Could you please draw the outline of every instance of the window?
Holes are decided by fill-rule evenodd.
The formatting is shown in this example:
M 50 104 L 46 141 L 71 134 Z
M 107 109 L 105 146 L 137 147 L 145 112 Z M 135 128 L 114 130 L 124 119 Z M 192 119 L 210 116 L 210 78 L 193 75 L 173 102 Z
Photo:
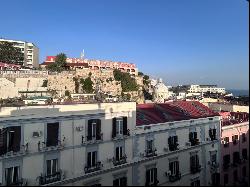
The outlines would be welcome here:
M 217 155 L 218 154 L 215 153 L 211 154 L 211 159 L 212 165 L 215 165 L 217 162 L 216 163 L 217 159 Z
M 46 163 L 47 168 L 46 175 L 48 176 L 56 174 L 58 171 L 58 159 L 53 159 L 51 160 L 47 160 Z
M 156 185 L 157 183 L 157 168 L 154 168 L 146 170 L 146 186 L 149 185 Z
M 123 133 L 123 119 L 121 118 L 117 118 L 116 121 L 116 135 L 122 135 Z
M 153 150 L 153 140 L 147 140 L 146 143 L 147 150 L 148 152 L 152 152 Z
M 245 160 L 247 160 L 247 149 L 242 149 L 242 158 Z
M 191 142 L 191 146 L 197 145 L 198 144 L 197 133 L 198 132 L 190 132 L 189 135 L 189 141 Z
M 48 123 L 47 126 L 47 140 L 46 145 L 47 147 L 52 146 L 57 146 L 58 144 L 59 138 L 58 140 L 59 136 L 59 123 L 57 122 L 55 123 Z
M 177 143 L 178 141 L 178 137 L 176 136 L 171 136 L 168 138 L 169 150 L 172 151 L 179 149 L 177 148 L 179 144 Z
M 228 147 L 229 145 L 229 137 L 225 137 L 224 140 L 224 147 Z
M 234 135 L 233 137 L 232 135 L 232 140 L 234 145 L 236 145 L 238 140 L 238 135 Z
M 7 186 L 12 185 L 14 185 L 18 183 L 19 179 L 20 172 L 20 168 L 17 166 L 13 167 L 7 168 L 5 170 L 5 178 L 6 184 Z
M 119 146 L 121 147 L 116 147 L 116 160 L 118 160 L 122 159 L 123 155 L 123 147 Z
M 123 117 L 121 118 L 113 118 L 112 131 L 112 138 L 114 138 L 118 136 L 126 135 L 130 135 L 128 134 L 127 123 L 127 117 Z
M 87 159 L 87 167 L 92 168 L 90 167 L 95 167 L 97 163 L 97 151 L 92 151 L 94 152 L 88 152 Z
M 229 167 L 230 161 L 230 154 L 226 154 L 228 155 L 223 156 L 223 165 L 224 169 L 227 169 Z
M 233 175 L 234 182 L 237 182 L 238 180 L 238 174 L 237 170 L 234 170 Z
M 127 186 L 127 177 L 123 177 L 113 180 L 113 186 Z
M 244 133 L 242 133 L 242 143 L 246 142 L 246 134 Z
M 192 155 L 190 158 L 190 169 L 192 173 L 195 173 L 199 171 L 200 170 L 199 159 L 198 155 L 196 154 L 197 155 Z
M 200 186 L 200 180 L 196 180 L 192 182 L 191 181 L 191 186 Z
M 235 164 L 239 163 L 240 159 L 240 157 L 239 152 L 234 152 L 233 155 L 233 164 Z
M 101 138 L 101 120 L 99 119 L 95 119 L 91 120 L 88 120 L 88 128 L 87 137 L 87 141 L 94 140 L 100 140 Z
M 209 129 L 209 136 L 212 141 L 215 140 L 216 140 L 216 129 L 215 128 L 213 129 Z
M 247 172 L 246 170 L 246 166 L 245 166 L 243 167 L 242 168 L 242 176 L 245 177 L 246 177 L 246 172 Z
M 175 176 L 179 174 L 179 162 L 177 161 L 173 161 L 175 162 L 170 162 L 169 164 L 169 168 L 172 176 Z
M 16 126 L 14 127 L 10 127 L 4 128 L 1 130 L 0 131 L 0 155 L 5 154 L 11 151 L 16 152 L 20 151 L 21 133 L 21 128 L 20 126 Z
M 224 183 L 225 185 L 228 184 L 228 174 L 224 174 Z

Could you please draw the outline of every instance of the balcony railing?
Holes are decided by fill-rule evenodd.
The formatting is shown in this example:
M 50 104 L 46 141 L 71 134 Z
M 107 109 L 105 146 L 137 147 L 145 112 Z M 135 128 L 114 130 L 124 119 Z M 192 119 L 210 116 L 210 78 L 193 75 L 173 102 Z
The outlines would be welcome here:
M 157 152 L 156 154 L 157 149 L 155 148 L 153 149 L 151 149 L 145 150 L 145 156 L 148 157 L 157 156 Z
M 180 144 L 176 143 L 174 144 L 169 144 L 169 150 L 172 151 L 178 150 L 178 145 Z
M 191 169 L 190 167 L 191 170 L 192 175 L 193 174 L 197 173 L 201 171 L 201 165 L 197 165 L 195 166 L 191 166 Z
M 64 147 L 64 143 L 62 144 L 60 140 L 58 140 L 56 145 L 51 146 L 47 146 L 46 142 L 40 142 L 39 140 L 38 145 L 38 151 L 46 151 L 55 150 L 62 149 Z
M 6 158 L 11 157 L 13 157 L 23 155 L 28 153 L 28 143 L 25 144 L 20 146 L 21 147 L 16 150 L 10 149 L 9 150 L 7 149 L 5 153 L 1 155 L 0 154 L 0 158 L 1 156 Z
M 127 159 L 126 161 L 127 157 L 125 154 L 123 157 L 122 157 L 118 160 L 113 157 L 113 162 L 114 166 L 121 165 L 127 163 Z
M 61 180 L 62 173 L 63 172 L 59 171 L 55 173 L 50 175 L 41 175 L 39 178 L 39 184 L 42 185 L 43 185 L 59 181 Z
M 181 178 L 181 173 L 180 172 L 174 175 L 170 174 L 171 175 L 166 174 L 169 178 L 170 183 L 171 182 L 174 182 L 180 180 Z
M 84 173 L 89 173 L 94 172 L 102 169 L 100 168 L 103 166 L 100 161 L 98 162 L 94 165 L 92 166 L 87 166 L 89 165 L 85 166 L 84 170 L 86 172 Z
M 199 145 L 200 144 L 199 139 L 190 139 L 191 145 L 192 146 Z
M 130 130 L 128 129 L 122 134 L 112 134 L 112 139 L 118 139 L 127 138 L 125 137 L 130 136 Z
M 144 185 L 147 186 L 157 186 L 159 182 L 159 180 L 157 179 L 155 179 L 154 182 L 148 182 Z
M 97 134 L 96 136 L 91 136 L 89 135 L 87 136 L 85 141 L 84 142 L 84 137 L 82 137 L 82 144 L 89 143 L 97 143 L 101 141 L 103 141 L 103 133 L 99 133 L 101 134 Z

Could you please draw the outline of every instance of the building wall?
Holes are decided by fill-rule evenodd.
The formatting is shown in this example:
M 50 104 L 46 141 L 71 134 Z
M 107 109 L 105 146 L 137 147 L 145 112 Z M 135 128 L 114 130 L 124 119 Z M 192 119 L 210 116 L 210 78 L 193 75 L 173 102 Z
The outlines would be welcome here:
M 210 102 L 204 105 L 208 106 L 211 109 L 215 111 L 219 111 L 224 110 L 222 111 L 237 112 L 245 112 L 249 113 L 249 106 L 245 106 L 235 105 L 224 103 L 212 103 Z
M 208 136 L 209 127 L 217 129 L 217 136 L 219 139 L 220 133 L 220 125 L 218 117 L 214 117 L 159 124 L 155 124 L 144 126 L 136 126 L 136 103 L 129 102 L 127 103 L 111 103 L 89 104 L 67 105 L 41 106 L 28 106 L 17 108 L 3 108 L 0 112 L 0 128 L 16 125 L 21 126 L 22 130 L 21 145 L 28 143 L 28 152 L 24 154 L 0 157 L 0 171 L 4 172 L 5 167 L 15 162 L 21 166 L 21 176 L 28 181 L 28 185 L 38 185 L 37 177 L 41 174 L 45 172 L 45 164 L 46 158 L 58 157 L 59 161 L 59 167 L 64 173 L 65 178 L 61 181 L 53 184 L 62 185 L 88 185 L 92 182 L 98 180 L 103 185 L 112 185 L 114 178 L 118 175 L 123 175 L 127 176 L 127 184 L 145 186 L 146 169 L 153 166 L 157 168 L 159 185 L 189 185 L 193 179 L 198 178 L 203 186 L 211 183 L 211 166 L 207 164 L 210 159 L 210 153 L 214 151 L 217 153 L 217 160 L 219 160 L 219 153 L 220 140 L 209 141 Z M 60 129 L 59 132 L 63 147 L 54 150 L 38 151 L 38 142 L 46 141 L 46 127 L 48 122 L 59 122 Z M 103 141 L 93 144 L 82 144 L 82 136 L 86 137 L 87 120 L 91 118 L 96 118 L 101 119 L 101 127 L 103 135 Z M 128 128 L 131 135 L 120 140 L 112 140 L 112 118 L 121 116 L 128 116 Z M 91 149 L 96 146 L 98 150 L 98 157 L 103 165 L 102 169 L 93 173 L 85 174 L 84 169 L 86 162 L 87 150 Z M 165 173 L 169 170 L 169 162 L 173 157 L 178 157 L 180 164 L 181 179 L 173 183 L 171 183 Z M 114 166 L 111 160 L 114 156 L 115 146 L 119 142 L 124 142 L 127 159 L 127 163 L 119 166 Z M 197 151 L 200 158 L 201 172 L 194 174 L 190 174 L 190 154 Z M 145 141 L 149 138 L 153 138 L 155 147 L 157 150 L 157 155 L 153 157 L 145 157 Z M 168 136 L 176 132 L 179 142 L 179 150 L 175 151 L 169 151 L 163 148 L 168 147 Z M 201 144 L 195 146 L 185 145 L 188 140 L 188 134 L 190 130 L 196 130 Z M 32 136 L 34 131 L 41 132 L 41 136 L 36 138 Z M 76 130 L 78 126 L 82 130 Z M 4 178 L 0 182 L 4 184 Z
M 222 142 L 221 147 L 221 168 L 220 166 L 221 174 L 221 184 L 223 185 L 228 185 L 230 186 L 239 184 L 239 181 L 242 181 L 243 177 L 242 171 L 243 167 L 246 167 L 246 181 L 248 181 L 249 173 L 249 160 L 242 160 L 241 164 L 237 164 L 236 166 L 233 166 L 233 153 L 238 151 L 240 155 L 240 159 L 244 159 L 242 157 L 242 151 L 243 149 L 247 149 L 247 154 L 249 159 L 249 122 L 243 122 L 243 123 L 225 126 L 222 127 L 221 134 L 221 140 L 223 141 L 225 137 L 229 137 L 229 143 L 228 147 L 224 147 L 224 142 Z M 223 166 L 223 157 L 226 155 L 230 155 L 230 165 L 228 169 L 224 169 Z M 234 135 L 238 135 L 239 139 L 237 142 L 237 144 L 233 144 L 232 136 Z M 233 174 L 236 170 L 238 174 L 238 181 L 235 181 L 234 178 Z M 242 140 L 242 134 L 245 133 L 246 135 L 246 140 L 244 143 Z M 228 175 L 228 182 L 229 183 L 225 184 L 224 177 L 226 175 Z

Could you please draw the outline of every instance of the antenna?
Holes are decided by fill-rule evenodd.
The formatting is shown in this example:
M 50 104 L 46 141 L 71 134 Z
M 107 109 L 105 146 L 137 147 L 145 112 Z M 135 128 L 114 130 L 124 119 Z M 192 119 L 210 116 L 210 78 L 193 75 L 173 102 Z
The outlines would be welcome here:
M 81 59 L 85 58 L 84 57 L 84 49 L 83 49 L 80 56 L 81 56 Z

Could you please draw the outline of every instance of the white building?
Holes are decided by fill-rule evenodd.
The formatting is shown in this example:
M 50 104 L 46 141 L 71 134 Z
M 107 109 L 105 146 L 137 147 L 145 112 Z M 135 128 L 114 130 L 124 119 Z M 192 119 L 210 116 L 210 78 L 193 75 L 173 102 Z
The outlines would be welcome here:
M 196 102 L 176 102 L 165 104 L 150 104 L 138 105 L 136 110 L 136 103 L 128 102 L 124 103 L 108 103 L 40 106 L 10 107 L 0 107 L 0 185 L 12 184 L 31 185 L 72 185 L 87 186 L 91 185 L 104 186 L 113 185 L 120 186 L 143 185 L 206 185 L 218 183 L 218 173 L 220 124 L 219 117 L 206 107 Z
M 163 82 L 161 78 L 159 80 L 158 78 L 157 84 L 154 86 L 153 91 L 153 98 L 154 102 L 160 103 L 164 103 L 165 100 L 169 98 L 169 93 L 168 88 Z
M 225 88 L 219 88 L 215 85 L 190 85 L 190 89 L 189 87 L 188 92 L 195 93 L 202 93 L 209 92 L 214 93 L 225 94 L 226 92 L 225 93 Z
M 30 42 L 23 41 L 17 40 L 12 40 L 0 38 L 0 42 L 3 41 L 10 42 L 14 44 L 14 47 L 19 48 L 20 48 L 23 54 L 24 54 L 24 58 L 23 65 L 25 66 L 38 68 L 39 66 L 39 48 L 34 44 Z

